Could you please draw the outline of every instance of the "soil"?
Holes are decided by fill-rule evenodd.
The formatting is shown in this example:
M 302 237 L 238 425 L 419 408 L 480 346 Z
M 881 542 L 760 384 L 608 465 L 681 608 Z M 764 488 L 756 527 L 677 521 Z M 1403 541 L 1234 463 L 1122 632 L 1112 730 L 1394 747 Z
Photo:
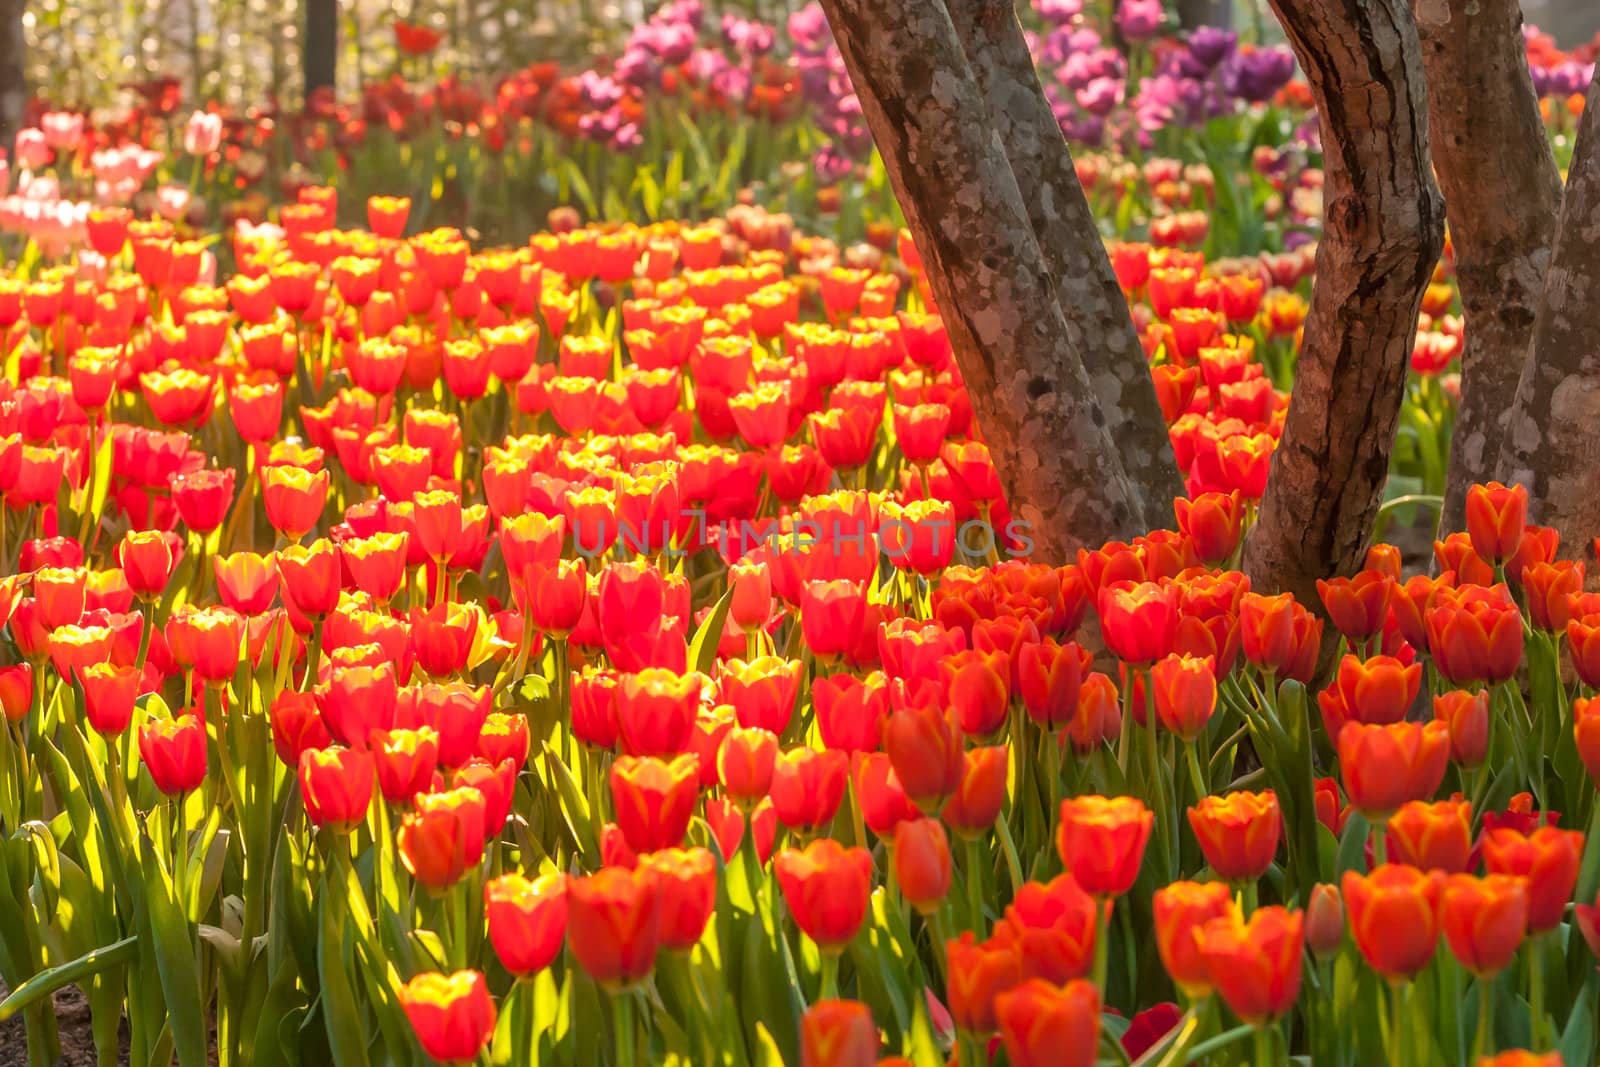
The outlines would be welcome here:
M 69 986 L 56 993 L 54 998 L 61 1052 L 55 1067 L 95 1067 L 97 1062 L 88 1001 L 76 986 Z M 28 1061 L 25 1023 L 21 1015 L 0 1023 L 0 1067 L 24 1067 Z M 128 1064 L 128 1036 L 125 1023 L 121 1029 L 119 1063 Z M 0 981 L 0 998 L 6 993 L 4 983 Z

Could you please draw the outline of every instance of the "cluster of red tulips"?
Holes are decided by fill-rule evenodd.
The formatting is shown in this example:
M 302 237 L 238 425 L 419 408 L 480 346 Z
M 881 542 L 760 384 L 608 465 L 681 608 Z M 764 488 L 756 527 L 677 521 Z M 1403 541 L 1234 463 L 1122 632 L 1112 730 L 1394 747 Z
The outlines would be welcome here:
M 0 614 L 5 626 L 0 967 L 38 1063 L 54 1061 L 53 990 L 83 987 L 102 1054 L 116 1056 L 124 1018 L 133 1064 L 660 1062 L 755 1064 L 1210 1062 L 1278 1062 L 1454 1064 L 1520 1045 L 1574 1064 L 1594 1061 L 1596 911 L 1600 728 L 1600 605 L 1513 488 L 1474 489 L 1467 531 L 1439 542 L 1440 574 L 1402 578 L 1398 552 L 1379 545 L 1360 574 L 1325 582 L 1321 606 L 1255 592 L 1235 566 L 1286 401 L 1257 353 L 1292 348 L 1305 256 L 1219 273 L 1191 253 L 1119 245 L 1113 263 L 1137 310 L 1191 495 L 1169 529 L 1047 565 L 1007 509 L 909 240 L 884 271 L 857 267 L 758 208 L 700 225 L 580 227 L 483 252 L 449 229 L 406 236 L 407 202 L 374 197 L 366 230 L 335 228 L 336 193 L 315 187 L 282 214 L 282 237 L 236 237 L 237 274 L 211 285 L 203 245 L 115 209 L 95 213 L 88 232 L 107 268 L 53 266 L 0 285 L 8 374 L 0 396 Z

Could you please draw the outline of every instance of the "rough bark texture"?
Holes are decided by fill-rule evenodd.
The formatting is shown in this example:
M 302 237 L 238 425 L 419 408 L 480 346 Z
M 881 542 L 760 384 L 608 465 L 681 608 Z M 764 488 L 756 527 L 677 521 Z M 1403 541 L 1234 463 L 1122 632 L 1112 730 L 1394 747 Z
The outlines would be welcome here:
M 1041 86 L 1012 0 L 957 0 L 947 6 L 954 29 L 983 96 L 988 122 L 1004 148 L 1056 294 L 1070 339 L 1089 378 L 1146 524 L 1152 527 L 1173 526 L 1172 499 L 1185 493 L 1144 353 L 1065 140 Z
M 28 96 L 25 69 L 26 44 L 23 20 L 26 5 L 25 0 L 0 0 L 0 146 L 9 158 L 13 149 L 15 136 L 21 127 Z
M 1028 524 L 1037 559 L 1055 563 L 1066 561 L 1076 547 L 1134 535 L 1140 528 L 1137 504 L 1106 429 L 1106 420 L 1075 351 L 1005 151 L 985 120 L 980 92 L 943 3 L 926 0 L 826 0 L 822 3 L 924 264 L 980 426 L 1015 518 Z
M 1569 174 L 1550 265 L 1537 314 L 1529 360 L 1519 385 L 1502 454 L 1502 473 L 1530 488 L 1530 520 L 1557 528 L 1563 556 L 1595 560 L 1590 540 L 1600 533 L 1600 79 L 1590 87 Z
M 1257 523 L 1246 543 L 1245 566 L 1256 588 L 1266 592 L 1289 590 L 1306 606 L 1318 606 L 1315 579 L 1360 568 L 1384 489 L 1422 293 L 1442 247 L 1444 208 L 1430 170 L 1425 92 L 1416 29 L 1405 0 L 1271 0 L 1316 97 L 1325 154 L 1325 229 L 1317 252 L 1316 277 L 1287 419 Z
M 318 89 L 335 87 L 336 82 L 338 23 L 338 0 L 305 0 L 305 24 L 302 62 L 307 100 Z
M 1470 485 L 1494 478 L 1510 409 L 1506 398 L 1514 396 L 1527 356 L 1562 197 L 1561 181 L 1528 69 L 1519 0 L 1413 0 L 1429 92 L 1429 133 L 1435 170 L 1445 201 L 1465 317 L 1462 394 L 1451 448 L 1441 530 L 1464 530 L 1464 497 Z

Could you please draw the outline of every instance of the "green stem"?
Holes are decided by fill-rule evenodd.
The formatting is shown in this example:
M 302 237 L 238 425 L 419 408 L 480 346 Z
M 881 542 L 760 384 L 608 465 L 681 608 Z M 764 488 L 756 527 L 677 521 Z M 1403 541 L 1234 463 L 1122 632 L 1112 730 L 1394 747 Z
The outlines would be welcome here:
M 1527 942 L 1528 996 L 1531 1022 L 1530 1026 L 1532 1050 L 1536 1052 L 1547 1048 L 1549 1044 L 1544 1007 L 1545 996 L 1543 966 L 1543 953 L 1544 935 L 1540 933 L 1530 937 Z
M 1376 821 L 1372 827 L 1374 851 L 1374 866 L 1383 866 L 1387 861 L 1386 838 L 1387 821 Z
M 1114 903 L 1110 900 L 1103 901 L 1096 899 L 1097 912 L 1092 975 L 1094 983 L 1104 1004 L 1107 997 L 1107 978 L 1109 943 L 1109 931 L 1111 914 Z
M 1408 983 L 1399 983 L 1391 985 L 1391 1028 L 1389 1036 L 1389 1060 L 1391 1067 L 1404 1067 L 1406 1062 L 1404 1042 L 1402 1036 L 1405 1020 L 1405 1002 Z
M 1266 1024 L 1254 1028 L 1254 1043 L 1256 1067 L 1275 1067 L 1277 1062 L 1276 1055 L 1276 1040 L 1277 1028 L 1275 1024 Z
M 633 1014 L 633 993 L 628 992 L 612 995 L 614 1035 L 618 1067 L 633 1067 L 637 1060 L 637 1052 Z
M 839 962 L 838 955 L 831 951 L 823 951 L 820 956 L 820 975 L 819 1000 L 832 1000 L 838 998 L 838 974 Z
M 1480 977 L 1477 982 L 1478 992 L 1478 1018 L 1472 1050 L 1472 1061 L 1476 1063 L 1487 1054 L 1492 1042 L 1492 1023 L 1493 1005 L 1492 1001 L 1493 979 L 1489 977 Z
M 966 859 L 965 872 L 970 928 L 976 936 L 983 933 L 983 883 L 980 866 L 982 861 L 980 843 L 977 838 L 969 838 L 965 843 Z
M 1195 790 L 1195 797 L 1197 802 L 1209 794 L 1209 789 L 1205 782 L 1205 778 L 1199 763 L 1196 745 L 1192 740 L 1184 744 L 1192 786 Z

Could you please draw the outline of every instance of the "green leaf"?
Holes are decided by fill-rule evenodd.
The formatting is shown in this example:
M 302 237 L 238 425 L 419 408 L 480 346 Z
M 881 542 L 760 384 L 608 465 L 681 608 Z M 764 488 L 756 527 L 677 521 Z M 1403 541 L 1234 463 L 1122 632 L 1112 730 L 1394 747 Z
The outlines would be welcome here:
M 599 855 L 597 830 L 584 798 L 583 791 L 559 755 L 545 741 L 542 745 L 546 761 L 562 800 L 562 806 L 569 824 L 585 855 L 595 857 Z
M 78 983 L 91 976 L 135 958 L 138 952 L 138 937 L 131 936 L 94 950 L 74 960 L 40 972 L 21 985 L 0 1003 L 0 1022 L 8 1019 L 70 984 Z
M 190 927 L 179 906 L 171 879 L 160 856 L 147 836 L 141 836 L 140 855 L 148 917 L 140 924 L 148 926 L 180 1067 L 205 1067 L 208 1063 L 208 1044 L 205 1027 L 205 1015 Z
M 714 673 L 717 649 L 720 643 L 731 603 L 731 587 L 716 603 L 696 633 L 688 650 L 687 660 L 691 669 L 709 675 Z
M 342 884 L 331 884 L 331 878 L 324 878 L 321 904 L 322 920 L 317 950 L 322 1012 L 333 1061 L 353 1067 L 367 1067 L 368 1061 L 363 1025 L 350 975 L 353 953 L 346 951 L 346 887 Z
M 36 878 L 44 898 L 43 921 L 48 924 L 55 923 L 61 892 L 61 871 L 60 858 L 55 839 L 48 825 L 42 821 L 34 820 L 23 824 L 14 835 L 15 839 L 27 838 L 34 855 Z
M 1343 873 L 1350 870 L 1364 872 L 1366 868 L 1365 851 L 1370 829 L 1367 819 L 1359 812 L 1352 811 L 1349 814 L 1340 839 L 1334 873 L 1336 877 L 1342 877 Z
M 1595 1063 L 1596 1017 L 1592 989 L 1595 983 L 1591 980 L 1587 982 L 1576 998 L 1561 1036 L 1558 1048 L 1565 1064 Z
M 758 1022 L 756 1026 L 756 1054 L 754 1060 L 756 1067 L 784 1067 L 784 1060 L 776 1042 L 764 1023 Z

